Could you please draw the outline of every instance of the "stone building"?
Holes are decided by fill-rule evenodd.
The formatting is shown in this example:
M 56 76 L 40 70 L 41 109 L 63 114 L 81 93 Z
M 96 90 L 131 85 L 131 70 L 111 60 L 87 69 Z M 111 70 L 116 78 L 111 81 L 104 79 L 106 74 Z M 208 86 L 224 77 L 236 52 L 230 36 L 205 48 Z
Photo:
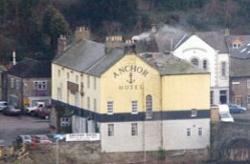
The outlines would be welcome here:
M 80 41 L 72 43 L 65 51 L 52 62 L 52 100 L 54 108 L 58 121 L 51 121 L 52 126 L 59 131 L 67 125 L 73 133 L 100 133 L 101 139 L 101 150 L 107 152 L 124 152 L 147 151 L 155 151 L 161 148 L 167 150 L 200 149 L 204 149 L 209 146 L 210 136 L 210 74 L 203 70 L 196 68 L 187 62 L 171 55 L 159 53 L 145 53 L 137 54 L 134 50 L 134 46 L 124 46 L 123 41 L 121 36 L 112 36 L 107 38 L 105 44 L 92 41 L 85 37 Z
M 42 101 L 48 103 L 46 104 L 50 104 L 51 100 L 51 66 L 50 62 L 38 61 L 33 59 L 27 58 L 22 61 L 19 62 L 7 71 L 5 80 L 6 82 L 6 93 L 5 97 L 6 97 L 9 104 L 22 108 L 26 106 L 33 106 L 38 101 Z

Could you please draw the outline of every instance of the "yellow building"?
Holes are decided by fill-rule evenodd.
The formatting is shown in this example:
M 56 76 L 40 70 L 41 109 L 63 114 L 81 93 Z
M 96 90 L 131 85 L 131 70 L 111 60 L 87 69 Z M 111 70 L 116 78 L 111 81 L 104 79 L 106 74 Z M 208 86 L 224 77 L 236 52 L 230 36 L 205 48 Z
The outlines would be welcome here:
M 63 121 L 71 118 L 71 129 L 73 133 L 100 133 L 102 150 L 108 152 L 115 152 L 120 151 L 127 152 L 131 151 L 158 150 L 160 147 L 166 150 L 199 149 L 205 148 L 209 146 L 210 126 L 210 94 L 210 74 L 194 67 L 188 63 L 173 56 L 159 53 L 135 53 L 133 47 L 119 48 L 122 44 L 122 38 L 118 36 L 106 38 L 106 44 L 99 43 L 84 39 L 72 44 L 63 54 L 55 59 L 52 65 L 52 97 L 55 108 L 58 114 L 61 126 L 69 125 Z

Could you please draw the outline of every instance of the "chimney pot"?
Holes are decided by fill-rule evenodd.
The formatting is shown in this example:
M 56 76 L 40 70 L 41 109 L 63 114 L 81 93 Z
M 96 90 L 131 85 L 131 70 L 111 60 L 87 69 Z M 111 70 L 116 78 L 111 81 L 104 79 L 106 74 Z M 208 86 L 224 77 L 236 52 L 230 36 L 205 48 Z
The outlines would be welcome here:
M 88 28 L 84 26 L 79 26 L 81 27 L 77 27 L 75 31 L 75 38 L 76 42 L 83 40 L 87 40 L 90 39 L 90 32 L 89 28 Z

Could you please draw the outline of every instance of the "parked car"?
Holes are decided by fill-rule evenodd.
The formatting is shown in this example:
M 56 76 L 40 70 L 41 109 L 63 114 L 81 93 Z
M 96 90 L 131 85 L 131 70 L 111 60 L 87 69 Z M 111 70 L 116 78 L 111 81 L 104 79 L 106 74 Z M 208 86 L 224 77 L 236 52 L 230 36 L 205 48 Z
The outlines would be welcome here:
M 3 111 L 6 107 L 7 109 L 8 103 L 6 101 L 0 101 L 0 111 Z
M 38 109 L 36 112 L 37 114 L 36 115 L 40 118 L 45 119 L 49 119 L 50 113 L 49 109 L 47 108 L 40 108 L 42 109 Z
M 220 120 L 223 122 L 234 122 L 234 120 L 231 114 L 230 115 L 229 106 L 226 104 L 222 104 L 224 105 L 219 105 L 219 110 Z
M 230 113 L 223 113 L 221 114 L 220 115 L 220 120 L 223 122 L 234 122 L 234 120 Z
M 247 109 L 244 107 L 239 106 L 241 105 L 233 104 L 229 104 L 228 107 L 229 105 L 229 109 L 230 113 L 238 113 L 245 112 Z
M 37 116 L 38 112 L 37 114 L 38 110 L 42 110 L 40 109 L 45 108 L 45 102 L 37 102 L 35 106 L 29 106 L 25 108 L 25 113 L 28 114 L 32 115 L 33 116 Z
M 14 107 L 15 106 L 9 106 L 3 110 L 3 114 L 5 115 L 12 116 L 18 116 L 22 114 L 22 110 Z
M 47 135 L 35 135 L 33 136 L 32 137 L 32 144 L 49 144 L 53 143 L 48 137 Z
M 17 136 L 16 140 L 18 144 L 31 144 L 32 142 L 32 137 L 29 135 L 21 135 Z

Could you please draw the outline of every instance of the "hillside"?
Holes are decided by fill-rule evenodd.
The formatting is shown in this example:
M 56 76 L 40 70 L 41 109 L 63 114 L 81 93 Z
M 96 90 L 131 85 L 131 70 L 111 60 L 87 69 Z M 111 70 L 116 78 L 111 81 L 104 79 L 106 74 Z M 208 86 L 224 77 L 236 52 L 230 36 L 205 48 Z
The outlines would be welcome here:
M 12 51 L 16 50 L 18 59 L 28 56 L 33 58 L 50 60 L 54 56 L 57 43 L 57 39 L 60 34 L 70 35 L 76 26 L 85 24 L 90 27 L 95 40 L 102 40 L 106 35 L 117 34 L 130 35 L 142 32 L 150 28 L 152 24 L 169 24 L 175 26 L 180 26 L 194 31 L 201 30 L 212 30 L 229 28 L 232 33 L 242 34 L 249 33 L 249 14 L 250 2 L 246 0 L 179 0 L 135 0 L 78 0 L 0 0 L 0 31 L 0 55 L 1 63 L 9 63 Z

